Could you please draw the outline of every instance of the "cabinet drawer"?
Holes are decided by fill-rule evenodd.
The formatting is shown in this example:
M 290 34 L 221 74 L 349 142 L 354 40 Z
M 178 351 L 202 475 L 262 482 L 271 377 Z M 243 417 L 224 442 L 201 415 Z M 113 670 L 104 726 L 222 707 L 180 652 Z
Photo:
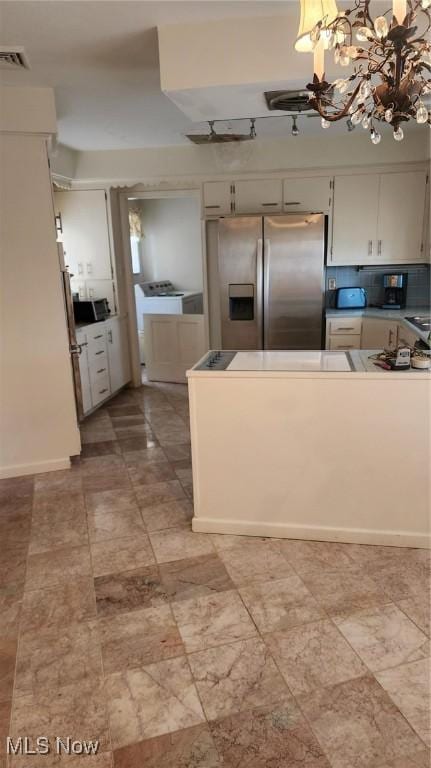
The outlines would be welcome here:
M 330 335 L 337 334 L 360 334 L 362 325 L 362 317 L 342 317 L 337 319 L 331 318 L 328 322 Z
M 341 350 L 360 349 L 361 345 L 361 339 L 360 335 L 348 334 L 344 335 L 338 334 L 340 335 L 330 336 L 329 339 L 329 350 Z
M 107 398 L 110 394 L 110 384 L 108 370 L 100 374 L 96 374 L 90 371 L 90 379 L 92 399 L 93 408 L 94 407 Z
M 99 377 L 105 375 L 109 375 L 108 359 L 106 354 L 98 358 L 89 361 L 89 371 L 91 380 L 95 380 Z

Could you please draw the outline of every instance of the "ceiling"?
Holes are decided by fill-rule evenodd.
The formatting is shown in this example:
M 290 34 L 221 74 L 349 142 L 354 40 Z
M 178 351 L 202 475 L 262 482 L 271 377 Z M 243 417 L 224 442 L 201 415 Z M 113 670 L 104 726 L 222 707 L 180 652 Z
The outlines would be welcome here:
M 286 72 L 289 71 L 289 58 L 296 57 L 295 70 L 303 73 L 304 84 L 309 80 L 312 57 L 295 53 L 293 48 L 299 17 L 299 0 L 260 1 L 248 0 L 197 0 L 193 1 L 171 0 L 146 1 L 138 0 L 68 0 L 63 2 L 47 0 L 0 2 L 0 45 L 24 46 L 30 63 L 30 71 L 1 71 L 1 82 L 8 85 L 52 86 L 55 90 L 60 142 L 76 150 L 124 149 L 188 144 L 185 134 L 200 129 L 160 90 L 157 26 L 253 16 L 284 16 L 286 25 Z M 281 136 L 290 131 L 291 120 L 284 118 L 263 120 L 258 123 L 258 136 Z M 304 134 L 321 132 L 319 120 L 303 119 L 300 126 Z M 345 125 L 336 125 L 331 130 L 345 130 Z M 262 45 L 271 45 L 271 40 L 262 40 Z

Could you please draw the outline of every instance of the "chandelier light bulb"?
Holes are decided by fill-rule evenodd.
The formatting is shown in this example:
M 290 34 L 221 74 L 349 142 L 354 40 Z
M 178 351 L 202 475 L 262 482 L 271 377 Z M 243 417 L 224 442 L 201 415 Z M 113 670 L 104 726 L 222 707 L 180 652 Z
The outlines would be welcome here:
M 337 29 L 339 30 L 336 30 L 334 35 L 335 39 L 335 42 L 340 45 L 343 45 L 345 41 L 345 34 L 341 29 Z
M 421 0 L 421 7 L 425 10 L 429 8 L 431 4 L 431 0 Z
M 381 135 L 373 129 L 372 129 L 370 133 L 371 140 L 374 145 L 376 145 L 380 143 L 381 139 Z
M 356 32 L 356 39 L 360 42 L 364 42 L 373 38 L 373 33 L 366 27 L 364 26 L 359 28 Z
M 340 53 L 339 62 L 341 66 L 348 66 L 350 62 L 350 58 L 347 46 L 343 46 L 340 50 Z
M 362 120 L 362 125 L 365 130 L 367 130 L 370 128 L 371 122 L 369 115 L 365 115 Z
M 363 111 L 359 109 L 358 110 L 354 112 L 351 118 L 353 124 L 356 125 L 360 123 L 362 119 L 363 115 Z
M 331 123 L 323 117 L 322 116 L 321 122 L 321 126 L 323 129 L 327 129 L 329 128 Z
M 350 58 L 355 59 L 357 58 L 359 52 L 357 47 L 353 45 L 352 45 L 348 47 L 348 51 Z
M 387 21 L 384 16 L 380 16 L 375 19 L 374 24 L 375 31 L 377 35 L 380 39 L 386 38 L 389 30 Z
M 385 116 L 384 114 L 385 120 L 386 122 L 391 123 L 393 118 L 393 112 L 392 108 L 388 108 L 385 112 Z
M 321 35 L 321 39 L 322 39 L 325 50 L 330 50 L 328 49 L 334 48 L 333 47 L 335 43 L 334 36 L 332 30 L 326 28 L 322 30 Z
M 393 133 L 393 138 L 397 141 L 402 141 L 404 137 L 404 133 L 401 127 L 399 125 L 398 127 Z
M 423 124 L 427 122 L 428 120 L 428 111 L 423 102 L 419 102 L 419 104 L 416 113 L 416 120 L 418 124 Z

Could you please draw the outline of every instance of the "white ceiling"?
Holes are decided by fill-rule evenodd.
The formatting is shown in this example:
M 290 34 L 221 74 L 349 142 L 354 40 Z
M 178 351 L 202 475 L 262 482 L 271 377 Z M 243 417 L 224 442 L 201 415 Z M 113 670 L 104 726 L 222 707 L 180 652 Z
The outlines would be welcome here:
M 160 89 L 157 35 L 156 27 L 167 24 L 196 22 L 233 17 L 284 15 L 286 20 L 286 70 L 290 56 L 300 59 L 305 84 L 310 79 L 311 57 L 295 53 L 293 48 L 299 17 L 299 0 L 259 0 L 235 0 L 228 2 L 221 0 L 159 0 L 155 2 L 143 0 L 69 0 L 62 2 L 54 0 L 0 2 L 0 45 L 24 46 L 30 62 L 30 71 L 1 71 L 1 82 L 10 85 L 45 85 L 55 88 L 60 142 L 77 150 L 114 149 L 156 147 L 189 143 L 184 134 L 197 131 L 198 126 L 190 121 Z M 290 130 L 290 118 L 262 120 L 257 126 L 259 136 L 281 136 Z M 316 133 L 321 130 L 318 120 L 305 119 L 300 123 L 304 133 Z M 262 45 L 271 45 L 271 40 L 262 40 Z M 345 131 L 345 125 L 330 128 Z

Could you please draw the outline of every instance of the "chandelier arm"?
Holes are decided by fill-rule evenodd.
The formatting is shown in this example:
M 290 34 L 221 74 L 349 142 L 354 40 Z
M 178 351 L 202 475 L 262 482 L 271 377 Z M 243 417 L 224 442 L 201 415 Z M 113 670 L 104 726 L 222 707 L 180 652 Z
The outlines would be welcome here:
M 341 119 L 347 115 L 351 106 L 359 91 L 361 83 L 359 83 L 354 90 L 351 95 L 351 96 L 344 106 L 342 110 L 335 115 L 327 114 L 324 112 L 320 102 L 321 98 L 317 96 L 312 100 L 311 105 L 315 104 L 315 108 L 321 117 L 323 117 L 330 122 L 335 122 Z

